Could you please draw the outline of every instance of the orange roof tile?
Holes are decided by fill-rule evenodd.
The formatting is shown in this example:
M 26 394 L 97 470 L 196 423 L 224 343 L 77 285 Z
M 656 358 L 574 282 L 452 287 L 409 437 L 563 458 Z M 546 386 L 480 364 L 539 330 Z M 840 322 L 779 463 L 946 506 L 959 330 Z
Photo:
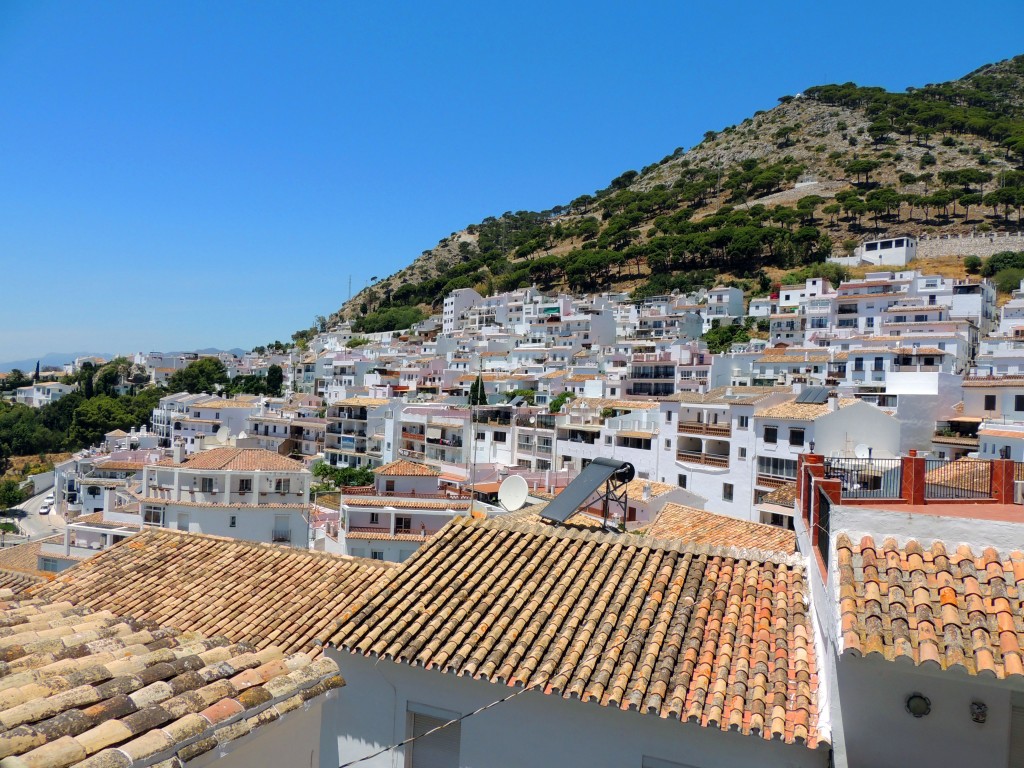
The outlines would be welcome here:
M 0 734 L 0 751 L 7 766 L 116 766 L 181 765 L 279 719 L 283 714 L 343 684 L 336 662 L 322 654 L 318 659 L 302 653 L 287 655 L 273 646 L 259 651 L 247 644 L 232 644 L 224 637 L 208 638 L 62 602 L 32 599 L 0 606 L 0 632 L 6 658 L 0 682 L 4 687 L 4 732 Z
M 167 459 L 157 462 L 155 466 L 170 467 L 179 467 L 191 470 L 271 471 L 280 472 L 308 472 L 302 463 L 268 450 L 251 448 L 218 447 L 191 455 L 180 464 L 176 464 L 173 460 Z
M 649 537 L 659 539 L 679 539 L 688 543 L 793 554 L 796 550 L 795 532 L 779 527 L 746 521 L 675 503 L 668 503 L 649 526 L 641 531 Z
M 252 642 L 258 649 L 276 645 L 289 652 L 312 648 L 311 641 L 364 592 L 391 572 L 390 564 L 266 544 L 165 530 L 147 529 L 63 572 L 38 594 L 96 609 L 206 635 L 223 635 L 233 642 Z
M 951 551 L 938 540 L 928 547 L 912 540 L 900 547 L 891 537 L 878 545 L 871 536 L 864 536 L 856 545 L 846 533 L 838 534 L 836 544 L 843 636 L 843 653 L 858 656 L 879 655 L 890 661 L 906 659 L 917 665 L 958 671 L 1001 679 L 1024 679 L 1024 631 L 1019 620 L 1024 610 L 1024 553 L 1016 551 L 1004 558 L 992 547 L 977 554 L 964 544 Z
M 437 469 L 428 465 L 415 463 L 404 459 L 399 459 L 372 470 L 376 475 L 385 476 L 440 476 L 441 472 Z
M 818 746 L 815 661 L 811 627 L 804 600 L 807 589 L 802 563 L 782 555 L 753 558 L 734 549 L 700 548 L 678 542 L 648 541 L 632 536 L 538 526 L 512 527 L 495 520 L 455 519 L 396 570 L 391 580 L 350 612 L 324 639 L 348 652 L 508 686 L 527 686 L 551 695 L 698 724 L 706 728 L 812 747 Z M 728 693 L 726 682 L 743 679 L 743 695 Z

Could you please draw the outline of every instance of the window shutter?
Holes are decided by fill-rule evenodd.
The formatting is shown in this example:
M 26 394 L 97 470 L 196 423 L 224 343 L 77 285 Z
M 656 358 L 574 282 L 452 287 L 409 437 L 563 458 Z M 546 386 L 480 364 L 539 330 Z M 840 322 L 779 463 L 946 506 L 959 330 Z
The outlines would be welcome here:
M 456 723 L 428 736 L 421 735 L 444 724 L 447 720 L 413 712 L 413 736 L 422 736 L 410 745 L 410 757 L 408 761 L 409 768 L 458 768 L 461 724 Z
M 1011 722 L 1009 768 L 1024 768 L 1024 707 L 1012 707 Z

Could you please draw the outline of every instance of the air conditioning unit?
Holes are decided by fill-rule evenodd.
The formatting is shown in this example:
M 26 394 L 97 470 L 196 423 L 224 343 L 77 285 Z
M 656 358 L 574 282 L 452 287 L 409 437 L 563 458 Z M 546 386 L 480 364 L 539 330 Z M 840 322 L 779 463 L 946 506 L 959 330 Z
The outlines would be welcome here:
M 1014 502 L 1018 504 L 1024 504 L 1024 481 L 1015 481 L 1014 486 Z

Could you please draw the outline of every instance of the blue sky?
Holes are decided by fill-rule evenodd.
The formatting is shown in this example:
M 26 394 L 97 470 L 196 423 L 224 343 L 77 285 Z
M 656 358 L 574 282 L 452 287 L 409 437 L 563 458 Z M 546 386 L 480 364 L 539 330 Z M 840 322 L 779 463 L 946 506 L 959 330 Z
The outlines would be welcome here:
M 0 3 L 0 141 L 0 262 L 5 288 L 0 306 L 0 361 L 57 351 L 174 349 L 249 346 L 281 338 L 340 307 L 349 290 L 400 268 L 454 230 L 505 210 L 544 209 L 600 188 L 624 170 L 642 167 L 670 153 L 814 83 L 852 81 L 898 89 L 957 77 L 982 64 L 1024 52 L 1024 2 L 916 4 L 620 2 L 559 3 L 23 2 Z

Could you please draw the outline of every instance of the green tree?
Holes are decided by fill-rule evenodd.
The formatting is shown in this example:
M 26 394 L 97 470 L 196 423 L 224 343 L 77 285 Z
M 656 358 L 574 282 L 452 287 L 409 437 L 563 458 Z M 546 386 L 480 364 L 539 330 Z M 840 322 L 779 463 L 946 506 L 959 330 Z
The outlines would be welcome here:
M 478 376 L 471 386 L 469 391 L 468 404 L 471 406 L 487 405 L 487 396 L 484 382 L 482 378 L 482 374 L 478 373 Z
M 9 373 L 2 383 L 2 389 L 8 391 L 29 385 L 31 382 L 20 369 L 14 368 Z
M 104 395 L 98 395 L 83 402 L 75 411 L 68 436 L 69 442 L 77 446 L 90 446 L 99 443 L 107 432 L 118 429 L 127 431 L 136 425 L 136 418 L 130 409 L 128 401 L 122 398 L 114 398 Z
M 283 389 L 283 370 L 280 365 L 271 364 L 268 369 L 266 379 L 268 393 L 273 396 L 281 397 Z
M 218 358 L 202 358 L 192 362 L 183 369 L 175 372 L 167 382 L 167 389 L 168 393 L 188 392 L 194 394 L 205 392 L 212 393 L 229 382 L 224 364 Z
M 40 361 L 37 361 L 33 378 L 33 382 L 38 382 L 40 379 Z
M 975 255 L 969 255 L 964 258 L 964 265 L 965 269 L 968 274 L 977 274 L 981 271 L 982 263 L 982 259 Z
M 25 498 L 24 494 L 19 485 L 15 480 L 11 479 L 0 481 L 0 509 L 5 511 L 18 506 Z
M 559 413 L 561 410 L 564 404 L 573 399 L 572 393 L 568 391 L 564 391 L 552 399 L 549 405 L 549 413 Z

